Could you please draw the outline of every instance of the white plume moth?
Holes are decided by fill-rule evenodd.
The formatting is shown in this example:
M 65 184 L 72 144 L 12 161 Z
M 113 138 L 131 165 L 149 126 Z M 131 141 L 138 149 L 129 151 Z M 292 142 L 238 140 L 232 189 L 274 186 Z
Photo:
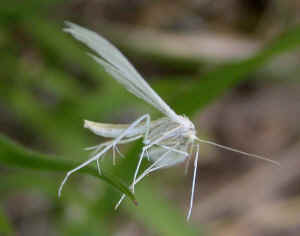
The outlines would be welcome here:
M 71 174 L 93 162 L 96 161 L 100 176 L 101 171 L 99 162 L 106 152 L 112 149 L 113 153 L 113 160 L 115 163 L 115 152 L 120 153 L 117 147 L 118 144 L 125 144 L 139 139 L 143 139 L 143 146 L 133 178 L 133 181 L 130 187 L 133 193 L 136 184 L 149 174 L 157 170 L 175 165 L 186 161 L 190 159 L 193 152 L 195 152 L 194 167 L 192 185 L 189 208 L 187 216 L 187 220 L 190 218 L 193 205 L 199 150 L 199 143 L 209 144 L 221 148 L 248 156 L 268 161 L 279 166 L 278 162 L 256 155 L 244 152 L 209 141 L 199 139 L 196 135 L 195 127 L 188 117 L 176 114 L 147 83 L 120 51 L 105 39 L 96 33 L 72 23 L 66 22 L 67 27 L 63 30 L 69 33 L 75 38 L 85 44 L 98 55 L 89 54 L 94 60 L 104 67 L 107 72 L 130 92 L 150 104 L 166 116 L 152 122 L 150 115 L 146 114 L 142 116 L 129 125 L 117 124 L 105 124 L 85 120 L 84 126 L 97 135 L 112 139 L 112 140 L 86 149 L 89 150 L 94 150 L 92 157 L 77 167 L 69 171 L 66 175 L 60 186 L 58 193 L 60 197 L 63 186 Z M 153 163 L 144 171 L 139 175 L 139 169 L 143 158 L 147 158 Z M 115 208 L 117 209 L 125 197 L 124 193 Z

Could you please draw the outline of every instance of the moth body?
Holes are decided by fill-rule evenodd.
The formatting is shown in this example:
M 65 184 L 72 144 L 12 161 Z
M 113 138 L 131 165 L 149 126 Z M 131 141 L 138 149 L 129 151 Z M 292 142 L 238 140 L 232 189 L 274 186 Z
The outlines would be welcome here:
M 67 173 L 60 186 L 58 192 L 60 197 L 63 186 L 71 174 L 95 161 L 97 162 L 99 174 L 101 174 L 99 162 L 110 149 L 113 153 L 113 163 L 115 159 L 115 152 L 120 153 L 117 147 L 118 144 L 125 144 L 136 140 L 142 138 L 144 146 L 139 157 L 131 186 L 133 193 L 135 185 L 145 177 L 154 171 L 181 163 L 190 158 L 194 148 L 196 147 L 194 163 L 194 167 L 191 196 L 187 219 L 190 217 L 193 205 L 195 184 L 197 172 L 197 165 L 199 153 L 199 144 L 203 143 L 211 145 L 248 156 L 271 162 L 278 165 L 278 163 L 269 159 L 259 156 L 241 151 L 212 142 L 200 139 L 196 135 L 196 130 L 194 125 L 188 117 L 176 114 L 168 104 L 154 91 L 120 51 L 113 45 L 104 38 L 96 33 L 70 22 L 66 22 L 67 27 L 63 30 L 71 35 L 75 38 L 85 44 L 97 54 L 89 54 L 93 59 L 103 67 L 105 71 L 130 92 L 154 107 L 164 115 L 165 117 L 152 121 L 150 115 L 146 114 L 140 117 L 130 124 L 108 124 L 89 121 L 84 121 L 84 127 L 87 128 L 95 134 L 107 138 L 111 138 L 111 140 L 92 147 L 87 148 L 87 150 L 93 150 L 92 157 Z M 141 163 L 146 157 L 152 164 L 138 176 Z M 117 208 L 125 197 L 124 193 L 115 208 Z

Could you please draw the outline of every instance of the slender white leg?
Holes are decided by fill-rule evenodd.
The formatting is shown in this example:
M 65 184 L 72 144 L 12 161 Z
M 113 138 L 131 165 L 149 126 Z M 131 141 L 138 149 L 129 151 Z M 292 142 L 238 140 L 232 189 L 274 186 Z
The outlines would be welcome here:
M 189 170 L 190 163 L 190 159 L 189 157 L 185 165 L 185 167 L 184 174 L 187 175 Z M 189 153 L 192 153 L 193 152 L 192 148 L 193 150 L 193 142 L 192 145 L 189 146 L 190 150 L 189 149 Z
M 101 148 L 113 143 L 113 141 L 109 141 L 98 145 L 86 148 L 84 149 L 86 150 L 90 150 L 97 149 L 92 152 L 92 156 L 96 155 L 96 154 Z M 119 144 L 125 144 L 136 140 L 142 137 L 142 135 L 138 135 L 138 136 L 132 138 L 124 139 L 119 141 Z M 102 172 L 100 166 L 100 160 L 102 160 L 103 160 L 104 156 L 100 159 L 100 157 L 96 160 L 97 162 L 97 167 L 99 175 L 102 175 Z M 117 145 L 115 146 L 116 150 L 123 159 L 124 157 L 124 156 L 120 151 Z
M 92 156 L 96 155 L 96 153 L 100 151 L 100 149 L 108 145 L 113 143 L 113 141 L 107 141 L 109 142 L 102 143 L 98 145 L 92 146 L 84 149 L 87 150 L 94 150 L 91 155 Z M 124 144 L 134 141 L 143 137 L 143 135 L 139 135 L 135 136 L 131 138 L 123 139 L 119 141 L 119 144 Z M 117 152 L 122 158 L 125 157 L 120 151 L 117 145 L 115 145 L 116 150 Z
M 165 157 L 166 156 L 162 157 L 155 162 L 142 173 L 136 180 L 134 184 L 135 185 L 139 182 L 145 177 L 149 174 L 160 169 L 165 168 L 163 167 L 167 167 L 169 166 L 168 164 L 164 165 L 163 165 L 156 167 L 154 166 L 156 165 L 165 158 Z M 124 193 L 122 197 L 119 201 L 115 208 L 116 210 L 120 204 L 126 196 L 125 195 Z
M 60 186 L 58 191 L 58 195 L 59 197 L 61 196 L 61 192 L 64 185 L 72 173 L 73 173 L 86 166 L 92 162 L 99 159 L 99 158 L 111 148 L 113 147 L 120 142 L 122 138 L 126 137 L 127 134 L 130 133 L 131 129 L 138 125 L 140 123 L 145 119 L 149 119 L 150 116 L 147 114 L 142 116 L 136 120 L 125 130 L 114 140 L 111 142 L 103 149 L 93 157 L 88 160 L 77 167 L 68 172 L 67 173 Z
M 68 172 L 67 173 L 60 186 L 58 191 L 58 195 L 59 197 L 61 196 L 61 192 L 64 185 L 67 180 L 71 174 L 75 172 L 89 164 L 94 161 L 100 158 L 101 156 L 102 155 L 109 150 L 112 146 L 112 144 L 106 147 L 100 152 L 95 156 L 91 158 L 77 167 Z
M 138 174 L 141 163 L 144 156 L 145 151 L 146 151 L 145 147 L 143 147 L 142 152 L 140 155 L 138 163 L 134 174 L 133 181 L 132 183 L 134 183 Z M 133 186 L 132 189 L 134 193 L 134 185 L 131 186 Z
M 116 149 L 117 153 L 121 156 L 120 157 L 124 158 L 125 157 L 124 154 L 123 155 L 116 144 Z
M 111 144 L 112 143 L 114 142 L 112 141 L 107 141 L 102 143 L 101 143 L 97 145 L 85 148 L 85 150 L 88 150 L 86 151 L 97 149 L 95 150 L 100 150 L 101 148 Z
M 185 155 L 187 157 L 189 154 L 187 152 L 179 150 L 175 148 L 164 145 L 157 145 L 165 149 L 170 150 L 173 152 L 179 153 Z
M 180 128 L 181 127 L 176 127 L 176 128 L 169 131 L 164 134 L 158 139 L 154 141 L 146 146 L 144 146 L 138 163 L 134 176 L 133 181 L 133 183 L 135 183 L 136 177 L 137 177 L 141 162 L 145 152 L 148 152 L 148 149 L 155 145 L 159 142 L 165 139 L 168 135 L 172 134 L 172 132 L 174 132 Z M 174 149 L 171 151 L 181 152 L 180 150 Z M 170 150 L 173 148 L 169 147 L 167 148 Z M 168 146 L 162 145 L 165 148 Z M 133 186 L 133 191 L 134 189 L 134 185 Z M 188 155 L 187 152 L 186 154 Z
M 88 150 L 86 151 L 97 149 L 99 151 L 100 148 L 108 145 L 112 143 L 113 143 L 113 141 L 109 141 L 107 142 L 101 143 L 101 144 L 85 148 L 84 149 L 84 150 Z M 123 139 L 119 141 L 119 144 L 124 144 L 134 141 L 143 137 L 143 135 L 138 135 L 130 138 L 124 139 Z
M 150 156 L 148 150 L 149 149 L 146 150 L 147 160 L 150 161 Z
M 190 218 L 193 206 L 194 198 L 194 194 L 195 186 L 197 171 L 198 160 L 199 152 L 199 144 L 197 144 L 197 148 L 195 156 L 194 165 L 194 172 L 193 177 L 192 188 L 190 200 L 190 204 L 187 216 L 187 222 Z
M 138 135 L 136 136 L 135 136 L 131 138 L 123 139 L 119 141 L 119 144 L 125 144 L 131 142 L 132 142 L 143 137 L 143 135 Z
M 114 145 L 112 149 L 113 155 L 113 165 L 117 164 L 116 163 L 115 156 L 115 147 Z
M 187 175 L 188 173 L 190 161 L 190 158 L 188 158 L 186 162 L 185 167 L 184 174 Z
M 123 193 L 121 197 L 115 206 L 115 208 L 113 209 L 117 210 L 124 199 L 125 199 L 126 195 L 124 194 Z
M 133 183 L 134 183 L 139 171 L 140 166 L 145 153 L 146 149 L 147 148 L 143 147 L 142 152 L 139 159 L 134 175 L 133 179 Z M 144 140 L 144 142 L 147 142 L 148 138 L 148 134 L 150 129 L 150 118 L 149 114 L 146 118 L 145 116 L 146 120 L 146 130 Z M 134 186 L 133 184 L 132 190 L 134 193 Z
M 93 150 L 90 155 L 91 156 L 93 156 L 97 154 L 101 149 L 102 148 L 112 143 L 113 142 L 104 142 L 106 143 L 99 144 L 99 145 L 87 148 L 84 149 L 88 151 L 91 150 Z
M 132 188 L 133 189 L 136 183 L 137 183 L 148 174 L 154 170 L 151 170 L 156 164 L 163 160 L 170 151 L 170 150 L 168 151 L 164 154 L 150 166 L 131 184 L 130 188 Z M 120 205 L 125 198 L 126 196 L 127 195 L 123 194 L 118 202 L 115 206 L 115 210 L 117 210 Z
M 138 174 L 141 163 L 142 160 L 145 153 L 149 148 L 158 143 L 157 142 L 156 140 L 155 142 L 151 142 L 153 143 L 146 145 L 148 146 L 143 147 L 143 149 L 139 159 L 139 162 L 138 162 L 136 170 L 134 174 L 133 183 L 134 183 Z M 160 138 L 159 137 L 158 142 L 162 140 L 173 132 L 177 130 L 177 129 L 181 127 L 178 127 L 166 133 Z M 175 149 L 172 151 L 176 151 L 175 150 L 179 152 L 182 152 L 180 151 Z M 165 149 L 167 147 L 163 145 Z M 171 149 L 173 148 L 169 147 L 167 148 Z M 134 190 L 134 184 L 133 186 L 133 192 Z M 187 152 L 186 154 L 188 155 Z
M 167 137 L 173 133 L 175 133 L 178 129 L 182 128 L 180 126 L 175 128 L 171 130 L 170 130 L 165 133 L 159 138 L 150 143 L 146 146 L 144 147 L 147 149 L 153 146 L 154 145 L 155 145 L 167 138 L 169 138 Z
M 167 151 L 158 159 L 147 168 L 136 180 L 133 184 L 134 185 L 136 184 L 148 174 L 154 171 L 162 168 L 168 165 L 163 165 L 156 167 L 155 166 L 160 162 L 164 160 L 162 159 L 165 159 L 167 155 L 172 151 L 170 150 Z
M 146 130 L 144 138 L 144 142 L 147 142 L 149 133 L 150 132 L 151 120 L 150 116 L 148 114 L 148 117 L 146 117 Z
M 88 151 L 96 149 L 101 145 L 103 144 L 99 144 L 99 145 L 92 146 L 84 148 L 84 150 Z
M 96 162 L 97 162 L 97 166 L 98 172 L 101 177 L 102 173 L 99 162 L 99 159 L 97 159 Z
M 154 145 L 163 140 L 167 137 L 174 132 L 175 132 L 181 127 L 177 127 L 165 133 L 159 138 L 146 146 L 143 147 L 142 152 L 139 159 L 134 175 L 133 181 L 131 185 L 132 190 L 134 193 L 134 188 L 135 184 L 134 183 L 136 182 L 136 178 L 138 174 L 141 163 L 145 152 Z M 115 210 L 118 209 L 119 206 L 122 202 L 126 196 L 123 194 L 118 202 L 115 207 Z M 146 144 L 147 143 L 147 139 L 145 139 Z M 150 121 L 150 116 L 149 119 Z

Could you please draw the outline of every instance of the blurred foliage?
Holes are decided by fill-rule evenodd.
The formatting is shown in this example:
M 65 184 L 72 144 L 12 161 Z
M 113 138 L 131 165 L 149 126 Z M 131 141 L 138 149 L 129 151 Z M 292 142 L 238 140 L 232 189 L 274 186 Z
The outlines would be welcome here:
M 2 132 L 24 144 L 40 151 L 40 153 L 30 151 L 18 145 L 1 135 L 0 140 L 0 162 L 3 166 L 3 173 L 0 179 L 1 200 L 9 199 L 10 195 L 19 190 L 26 192 L 33 188 L 51 202 L 55 216 L 51 221 L 59 235 L 100 235 L 108 235 L 118 231 L 117 217 L 122 214 L 135 219 L 152 233 L 159 235 L 196 235 L 205 234 L 192 224 L 186 224 L 183 213 L 172 203 L 166 201 L 160 193 L 157 184 L 147 179 L 137 190 L 138 207 L 126 202 L 120 211 L 116 212 L 112 208 L 120 196 L 113 188 L 88 179 L 89 183 L 84 179 L 77 180 L 78 186 L 72 181 L 64 190 L 63 199 L 56 199 L 56 192 L 63 174 L 57 175 L 56 171 L 67 171 L 76 165 L 73 161 L 78 162 L 87 159 L 87 154 L 79 150 L 98 141 L 80 126 L 84 118 L 101 121 L 108 119 L 113 112 L 122 111 L 134 104 L 142 111 L 149 111 L 145 108 L 140 106 L 141 102 L 137 100 L 105 74 L 102 68 L 87 56 L 81 46 L 70 37 L 62 32 L 62 22 L 58 23 L 41 16 L 52 6 L 62 1 L 41 1 L 33 0 L 20 2 L 16 0 L 3 2 L 0 11 L 0 56 L 1 62 L 0 107 L 4 114 L 3 121 L 10 129 L 3 128 Z M 300 29 L 296 27 L 277 37 L 262 50 L 251 58 L 219 66 L 201 77 L 197 75 L 178 76 L 176 80 L 170 81 L 162 78 L 153 84 L 154 89 L 179 113 L 191 115 L 199 111 L 212 101 L 217 99 L 229 89 L 249 77 L 249 75 L 280 54 L 293 50 L 300 45 Z M 95 168 L 84 168 L 81 172 L 96 176 L 129 195 L 133 201 L 134 198 L 126 187 L 132 177 L 141 144 L 140 142 L 127 152 L 126 158 L 113 168 L 107 166 L 109 177 L 98 175 Z M 2 210 L 0 216 L 0 231 L 7 235 L 13 235 L 13 229 Z M 193 61 L 192 66 L 197 69 L 202 63 Z M 186 65 L 186 60 L 176 59 L 176 63 Z M 59 155 L 47 155 L 42 153 L 59 153 Z M 80 185 L 80 191 L 73 190 Z M 159 115 L 153 111 L 155 117 Z M 37 172 L 30 172 L 33 168 Z
M 176 97 L 173 105 L 179 113 L 183 113 L 191 115 L 216 98 L 223 94 L 225 90 L 239 83 L 243 80 L 248 79 L 247 75 L 254 72 L 280 54 L 288 51 L 297 49 L 300 41 L 300 27 L 296 27 L 287 31 L 271 41 L 265 48 L 252 57 L 238 62 L 223 65 L 208 73 L 202 76 L 200 82 L 195 84 L 178 95 L 177 100 Z
M 11 225 L 3 211 L 4 210 L 0 208 L 0 235 L 1 233 L 8 236 L 12 236 L 16 234 L 13 233 L 13 226 Z

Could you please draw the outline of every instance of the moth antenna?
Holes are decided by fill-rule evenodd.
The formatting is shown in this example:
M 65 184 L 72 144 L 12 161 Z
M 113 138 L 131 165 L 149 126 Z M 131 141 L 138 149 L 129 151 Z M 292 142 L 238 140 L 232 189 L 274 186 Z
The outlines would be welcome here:
M 194 138 L 200 143 L 208 144 L 216 147 L 230 151 L 241 154 L 246 156 L 251 157 L 265 161 L 273 164 L 279 166 L 281 166 L 279 162 L 275 161 L 265 157 L 250 153 L 249 153 L 239 150 L 226 146 L 215 143 L 211 141 L 200 139 L 197 137 Z

